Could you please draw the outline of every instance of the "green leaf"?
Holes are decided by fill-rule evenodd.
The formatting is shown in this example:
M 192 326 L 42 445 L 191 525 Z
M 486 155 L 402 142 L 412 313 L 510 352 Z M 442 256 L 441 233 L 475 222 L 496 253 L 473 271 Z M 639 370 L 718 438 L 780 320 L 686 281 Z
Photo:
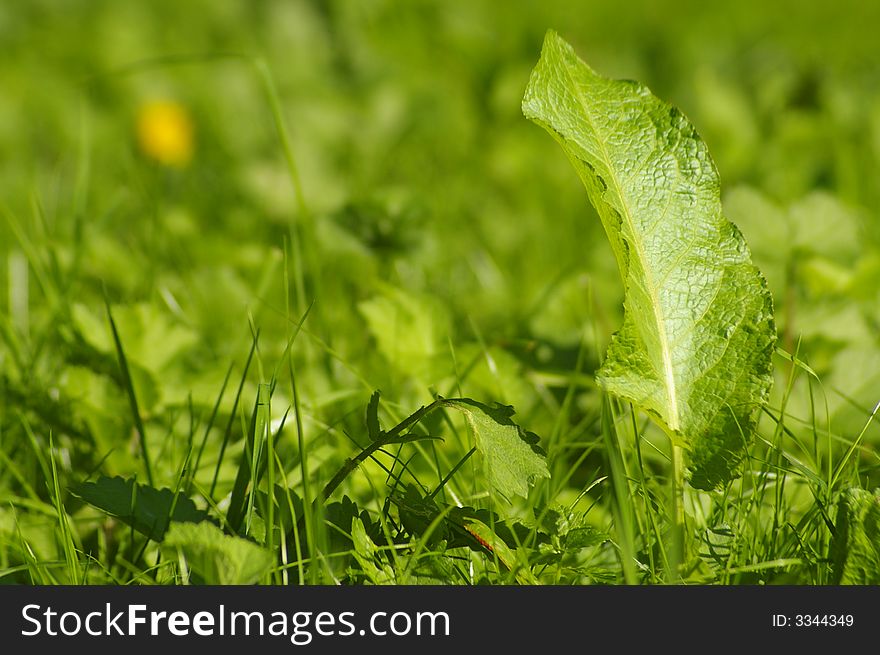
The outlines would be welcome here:
M 418 377 L 430 374 L 434 360 L 441 351 L 442 338 L 445 333 L 446 318 L 440 308 L 426 298 L 417 296 L 407 291 L 389 286 L 382 286 L 381 293 L 358 304 L 358 310 L 364 318 L 379 351 L 394 368 L 400 372 Z
M 866 490 L 852 488 L 845 491 L 838 504 L 838 513 L 835 528 L 835 536 L 832 545 L 832 558 L 834 565 L 836 584 L 848 584 L 871 585 L 880 584 L 880 497 Z
M 256 583 L 274 564 L 273 554 L 250 541 L 239 537 L 225 535 L 219 528 L 212 524 L 204 522 L 199 524 L 174 524 L 169 530 L 163 545 L 167 550 L 175 549 L 182 554 L 190 571 L 198 575 L 200 582 L 211 585 L 246 585 Z
M 203 510 L 199 510 L 191 499 L 180 495 L 167 488 L 160 489 L 137 483 L 134 479 L 110 478 L 102 476 L 97 481 L 80 483 L 72 486 L 71 493 L 93 506 L 119 519 L 139 532 L 156 541 L 162 540 L 171 521 L 196 523 L 206 521 L 208 514 Z
M 470 521 L 478 521 L 486 525 L 491 525 L 496 536 L 512 547 L 529 541 L 541 543 L 547 540 L 547 534 L 535 533 L 531 528 L 516 520 L 504 520 L 498 514 L 487 509 L 478 509 L 468 506 L 442 506 L 430 497 L 425 497 L 416 485 L 410 484 L 402 491 L 398 490 L 390 495 L 390 501 L 397 507 L 400 522 L 411 537 L 418 537 L 434 549 L 442 543 L 449 549 L 467 547 L 480 553 L 488 550 L 465 525 Z
M 457 547 L 471 542 L 460 543 L 454 540 L 454 535 L 450 534 L 448 523 L 445 519 L 439 522 L 435 522 L 441 515 L 441 510 L 433 499 L 424 497 L 415 485 L 410 484 L 402 491 L 398 490 L 391 494 L 390 501 L 397 507 L 400 523 L 410 535 L 423 539 L 428 546 L 435 547 L 441 542 L 449 542 L 449 547 Z M 427 534 L 430 529 L 431 533 Z
M 464 524 L 464 528 L 477 539 L 489 550 L 494 553 L 502 564 L 513 572 L 518 583 L 525 585 L 536 585 L 540 584 L 530 569 L 524 557 L 518 557 L 519 553 L 511 548 L 486 525 L 477 519 L 468 519 Z
M 126 345 L 126 352 L 132 362 L 155 375 L 174 365 L 182 355 L 199 343 L 198 334 L 191 329 L 174 322 L 162 312 L 151 304 L 113 306 L 113 316 Z M 72 321 L 78 332 L 87 343 L 100 352 L 111 354 L 115 353 L 114 341 L 105 317 L 94 314 L 86 305 L 74 304 L 72 308 Z
M 610 345 L 597 379 L 606 390 L 650 413 L 675 441 L 686 449 L 691 486 L 710 490 L 734 476 L 771 384 L 771 358 L 775 342 L 772 299 L 741 234 L 722 214 L 718 174 L 703 141 L 679 110 L 653 96 L 643 85 L 630 81 L 615 81 L 599 76 L 577 57 L 572 47 L 551 30 L 545 40 L 541 57 L 531 77 L 523 102 L 523 114 L 546 129 L 560 143 L 585 186 L 609 238 L 625 285 L 624 321 Z
M 474 437 L 477 449 L 484 458 L 489 481 L 493 488 L 507 498 L 517 495 L 527 497 L 529 487 L 536 479 L 550 476 L 543 453 L 537 447 L 538 437 L 524 430 L 510 419 L 514 412 L 512 407 L 499 404 L 489 406 L 470 399 L 444 399 L 444 406 L 456 409 L 463 413 L 470 433 Z
M 352 520 L 351 529 L 351 535 L 354 548 L 352 554 L 366 576 L 372 584 L 381 585 L 394 583 L 394 572 L 391 566 L 379 561 L 379 549 L 368 534 L 361 519 L 356 517 Z

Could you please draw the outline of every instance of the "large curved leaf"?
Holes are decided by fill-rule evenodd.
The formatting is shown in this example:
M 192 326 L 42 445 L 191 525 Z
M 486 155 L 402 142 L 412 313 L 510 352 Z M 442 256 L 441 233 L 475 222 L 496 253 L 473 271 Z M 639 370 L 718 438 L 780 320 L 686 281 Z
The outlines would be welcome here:
M 731 479 L 754 427 L 758 407 L 764 402 L 771 382 L 771 357 L 775 342 L 771 297 L 738 229 L 722 216 L 718 175 L 705 144 L 679 110 L 653 96 L 647 88 L 635 82 L 611 80 L 599 76 L 577 57 L 571 46 L 552 31 L 547 34 L 540 59 L 531 76 L 522 105 L 525 115 L 546 129 L 560 143 L 583 182 L 609 237 L 625 286 L 625 322 L 613 338 L 597 378 L 608 391 L 639 406 L 657 419 L 675 441 L 686 448 L 691 485 L 708 490 Z
M 834 584 L 880 585 L 880 495 L 856 488 L 850 488 L 845 491 L 838 502 L 838 512 L 836 521 L 834 538 L 831 545 L 831 557 L 834 567 Z

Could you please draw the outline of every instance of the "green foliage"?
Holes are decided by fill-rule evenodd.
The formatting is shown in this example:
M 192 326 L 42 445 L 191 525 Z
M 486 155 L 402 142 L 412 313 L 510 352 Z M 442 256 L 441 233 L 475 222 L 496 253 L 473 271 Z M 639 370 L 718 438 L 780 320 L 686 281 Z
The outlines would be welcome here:
M 509 570 L 513 571 L 516 579 L 521 584 L 534 585 L 540 583 L 531 570 L 527 562 L 518 557 L 516 552 L 509 547 L 506 542 L 498 537 L 489 526 L 474 518 L 468 518 L 463 523 L 464 529 L 475 537 L 486 548 Z
M 82 482 L 71 487 L 71 492 L 86 502 L 129 525 L 142 534 L 155 541 L 161 541 L 172 522 L 188 522 L 197 523 L 205 521 L 208 517 L 207 511 L 198 509 L 192 500 L 167 488 L 159 489 L 139 483 L 132 479 L 124 479 L 120 477 L 109 478 L 102 476 L 93 482 Z
M 651 413 L 676 440 L 680 438 L 688 450 L 691 485 L 710 490 L 729 481 L 753 434 L 759 409 L 766 400 L 771 382 L 771 357 L 775 344 L 772 299 L 739 231 L 721 213 L 718 175 L 704 143 L 678 109 L 656 98 L 641 84 L 603 79 L 578 58 L 571 47 L 552 30 L 546 37 L 540 61 L 533 72 L 522 104 L 525 115 L 546 129 L 561 144 L 583 182 L 610 239 L 626 289 L 624 323 L 613 339 L 597 378 L 608 391 Z
M 239 537 L 226 535 L 216 526 L 207 522 L 197 524 L 177 523 L 171 526 L 162 545 L 170 557 L 181 556 L 191 575 L 191 581 L 211 585 L 247 585 L 257 583 L 275 563 L 273 554 L 250 541 Z
M 416 297 L 403 290 L 388 287 L 382 290 L 381 294 L 360 303 L 358 309 L 365 319 L 368 327 L 380 350 L 392 367 L 405 371 L 417 377 L 428 374 L 441 342 L 443 322 L 436 309 L 425 299 Z
M 277 584 L 743 584 L 830 584 L 851 569 L 873 579 L 866 540 L 839 540 L 838 523 L 871 524 L 845 489 L 880 487 L 880 427 L 874 418 L 880 367 L 880 236 L 876 208 L 880 206 L 880 76 L 874 36 L 880 5 L 857 0 L 823 3 L 706 3 L 699 0 L 582 3 L 574 13 L 568 0 L 525 3 L 266 0 L 252 3 L 9 0 L 0 4 L 0 148 L 11 162 L 0 177 L 0 583 L 145 585 L 230 580 Z M 707 157 L 698 161 L 712 183 L 696 196 L 708 222 L 690 219 L 684 227 L 706 227 L 717 256 L 728 217 L 740 228 L 773 296 L 778 339 L 773 385 L 756 426 L 742 396 L 741 420 L 719 444 L 729 461 L 742 475 L 706 491 L 671 483 L 669 425 L 597 385 L 620 350 L 621 326 L 657 337 L 651 321 L 635 320 L 632 280 L 647 269 L 629 261 L 623 286 L 616 252 L 633 231 L 604 229 L 565 156 L 521 114 L 521 101 L 547 28 L 554 25 L 598 71 L 645 84 L 618 84 L 569 66 L 637 114 L 614 133 L 643 132 L 648 118 L 681 144 L 642 158 L 642 142 L 618 142 L 619 162 L 640 157 L 639 198 L 647 202 L 670 178 L 642 179 L 661 153 L 711 154 L 725 187 L 719 215 L 716 176 Z M 192 139 L 174 165 L 143 148 L 140 118 L 156 101 L 177 106 L 190 119 Z M 206 546 L 206 538 L 253 555 L 259 571 Z M 643 88 L 681 108 L 706 143 L 687 138 L 693 131 Z M 664 237 L 686 216 L 688 197 L 676 196 Z M 702 441 L 670 431 L 675 443 L 705 449 Z M 689 333 L 680 354 L 688 362 L 695 342 Z M 681 561 L 669 558 L 680 533 Z M 172 532 L 188 550 L 165 544 Z
M 489 481 L 493 489 L 507 497 L 528 495 L 529 485 L 541 478 L 551 477 L 542 452 L 537 445 L 539 440 L 536 434 L 527 432 L 511 420 L 514 408 L 498 404 L 490 406 L 468 399 L 446 399 L 443 405 L 463 412 L 469 430 L 475 441 L 477 449 L 483 456 Z
M 376 564 L 376 557 L 378 548 L 368 535 L 363 523 L 359 518 L 355 517 L 352 521 L 350 532 L 353 544 L 353 555 L 364 574 L 372 584 L 388 584 L 394 582 L 394 570 L 387 564 Z
M 837 519 L 835 526 L 835 539 L 832 545 L 832 558 L 834 563 L 836 584 L 880 585 L 880 495 L 862 489 L 852 488 L 845 491 L 839 501 Z
M 325 499 L 356 466 L 384 446 L 438 438 L 431 435 L 422 435 L 414 430 L 415 426 L 424 421 L 436 410 L 442 408 L 454 409 L 464 415 L 468 431 L 475 442 L 474 450 L 481 453 L 486 465 L 486 477 L 492 489 L 508 499 L 515 495 L 526 498 L 530 487 L 538 478 L 550 476 L 545 459 L 545 454 L 538 445 L 539 437 L 533 433 L 528 432 L 512 421 L 511 417 L 515 412 L 512 407 L 498 404 L 491 406 L 466 398 L 449 399 L 439 398 L 429 405 L 420 408 L 389 431 L 380 431 L 377 417 L 379 394 L 374 392 L 367 406 L 366 421 L 368 434 L 372 442 L 359 453 L 357 457 L 348 461 L 328 484 L 323 493 Z

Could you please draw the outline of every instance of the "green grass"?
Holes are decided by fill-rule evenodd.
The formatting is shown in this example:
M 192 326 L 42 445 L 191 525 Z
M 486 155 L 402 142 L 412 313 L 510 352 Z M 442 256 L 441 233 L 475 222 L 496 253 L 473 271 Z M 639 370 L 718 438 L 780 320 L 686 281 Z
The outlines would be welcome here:
M 880 243 L 875 175 L 880 158 L 880 71 L 869 48 L 875 9 L 853 2 L 844 26 L 814 8 L 738 4 L 716 12 L 690 1 L 626 12 L 597 3 L 572 14 L 568 3 L 526 3 L 500 13 L 496 3 L 270 2 L 258 3 L 156 2 L 150 12 L 114 2 L 14 2 L 0 11 L 0 32 L 7 54 L 0 66 L 0 143 L 9 164 L 0 177 L 0 584 L 183 584 L 205 582 L 287 584 L 827 584 L 853 580 L 839 525 L 865 537 L 851 556 L 870 562 L 871 522 L 858 523 L 850 490 L 879 488 L 877 407 Z M 665 434 L 632 406 L 602 392 L 593 378 L 622 314 L 618 271 L 600 225 L 568 164 L 550 140 L 520 114 L 520 100 L 546 28 L 557 28 L 602 74 L 638 79 L 686 113 L 707 143 L 721 173 L 725 214 L 741 228 L 774 296 L 780 347 L 774 356 L 774 387 L 737 480 L 711 493 L 684 486 L 682 506 L 676 510 L 673 455 Z M 418 414 L 439 396 L 513 405 L 516 425 L 539 436 L 550 476 L 535 478 L 526 497 L 501 492 L 463 415 L 449 405 Z M 188 111 L 196 131 L 192 160 L 177 169 L 145 157 L 134 136 L 138 111 L 148 100 L 171 99 Z M 877 583 L 880 572 L 869 567 L 862 580 Z

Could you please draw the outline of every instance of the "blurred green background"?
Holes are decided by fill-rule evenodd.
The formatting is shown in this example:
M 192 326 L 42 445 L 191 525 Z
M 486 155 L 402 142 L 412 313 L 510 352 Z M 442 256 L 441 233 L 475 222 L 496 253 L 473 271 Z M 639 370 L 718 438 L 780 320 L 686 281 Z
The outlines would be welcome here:
M 828 405 L 834 431 L 851 440 L 863 426 L 880 390 L 880 256 L 877 208 L 880 204 L 880 60 L 876 38 L 880 4 L 865 2 L 628 2 L 351 1 L 151 2 L 8 0 L 0 4 L 0 319 L 0 449 L 36 475 L 38 465 L 22 435 L 22 415 L 42 441 L 53 430 L 66 474 L 78 479 L 96 468 L 118 475 L 139 471 L 127 398 L 120 383 L 104 305 L 104 293 L 112 304 L 159 465 L 159 482 L 169 483 L 181 462 L 193 416 L 203 416 L 216 400 L 229 365 L 239 376 L 256 327 L 260 346 L 242 398 L 249 408 L 258 382 L 287 367 L 284 349 L 303 313 L 312 307 L 293 351 L 315 464 L 340 462 L 349 447 L 343 433 L 362 436 L 362 409 L 373 388 L 403 416 L 438 392 L 514 404 L 521 424 L 541 435 L 552 456 L 571 448 L 551 434 L 589 442 L 598 401 L 589 380 L 619 318 L 622 291 L 605 237 L 576 176 L 555 143 L 520 114 L 521 97 L 547 28 L 555 28 L 599 73 L 643 81 L 657 95 L 681 108 L 707 142 L 721 175 L 726 213 L 742 229 L 774 293 L 782 347 L 810 364 L 823 383 L 813 400 L 805 385 L 789 399 L 788 412 L 809 424 L 811 407 Z M 139 111 L 158 100 L 171 101 L 190 117 L 193 129 L 192 157 L 180 166 L 165 166 L 145 153 L 135 137 Z M 256 58 L 265 63 L 275 86 L 303 194 L 298 200 Z M 572 381 L 582 342 L 586 355 L 569 425 L 558 426 L 560 407 Z M 290 386 L 280 385 L 272 404 L 276 420 L 291 402 Z M 583 469 L 559 492 L 574 497 L 594 472 Z M 776 408 L 790 371 L 780 358 Z M 21 482 L 0 474 L 13 496 Z M 231 411 L 232 393 L 225 394 L 220 411 Z

